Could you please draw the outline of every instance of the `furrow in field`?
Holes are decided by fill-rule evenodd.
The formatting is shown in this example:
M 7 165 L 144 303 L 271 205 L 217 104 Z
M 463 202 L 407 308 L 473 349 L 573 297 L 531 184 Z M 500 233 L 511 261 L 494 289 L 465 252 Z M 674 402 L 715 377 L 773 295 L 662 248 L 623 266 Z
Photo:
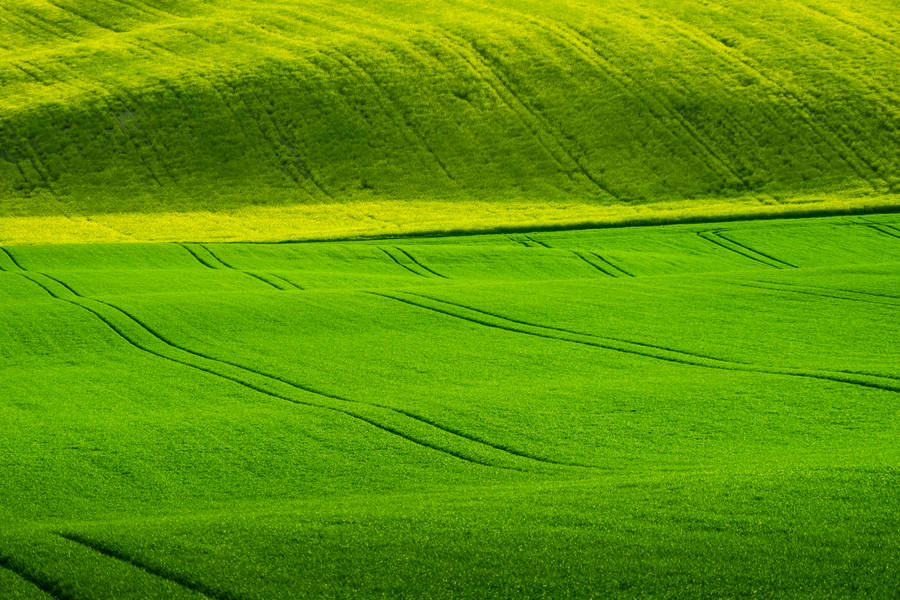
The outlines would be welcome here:
M 558 22 L 547 22 L 539 23 L 572 47 L 593 66 L 617 83 L 620 88 L 644 105 L 657 121 L 665 126 L 666 114 L 699 150 L 700 158 L 712 172 L 718 172 L 726 180 L 731 179 L 738 182 L 745 188 L 749 187 L 747 181 L 733 169 L 729 161 L 716 151 L 708 140 L 704 139 L 679 111 L 664 101 L 656 97 L 625 70 L 616 68 L 614 61 L 600 53 L 598 46 L 598 41 L 582 31 Z M 651 107 L 651 103 L 656 105 L 656 110 Z
M 15 575 L 39 589 L 43 593 L 53 598 L 60 600 L 76 600 L 72 597 L 61 590 L 59 584 L 41 575 L 36 575 L 21 567 L 12 560 L 4 555 L 0 555 L 0 567 L 15 574 Z
M 714 360 L 722 360 L 716 357 L 649 343 L 608 336 L 603 336 L 591 333 L 547 325 L 538 324 L 510 317 L 497 313 L 419 293 L 407 292 L 407 294 L 419 297 L 482 314 L 488 316 L 522 325 L 591 338 L 616 342 L 675 353 L 700 358 Z M 749 364 L 742 361 L 730 359 L 727 361 L 741 364 Z
M 592 255 L 612 268 L 616 270 L 629 277 L 635 277 L 635 275 L 619 266 L 601 255 L 595 252 L 591 252 L 591 256 Z
M 805 284 L 801 285 L 784 282 L 777 282 L 762 280 L 757 280 L 761 283 L 786 286 L 811 288 L 834 292 L 842 292 L 850 294 L 855 294 L 880 298 L 886 298 L 900 300 L 900 296 L 888 294 L 872 292 L 843 288 L 838 288 L 826 286 L 820 286 L 809 284 Z
M 794 2 L 792 3 L 807 10 L 818 14 L 826 18 L 838 23 L 867 37 L 871 40 L 895 51 L 900 50 L 900 46 L 889 38 L 877 34 L 864 27 L 858 23 L 842 18 L 813 5 L 801 2 Z
M 584 256 L 584 254 L 578 251 L 572 250 L 573 255 L 594 269 L 601 272 L 610 277 L 617 277 L 611 272 L 610 272 L 596 264 Z
M 124 33 L 125 30 L 118 29 L 105 24 L 85 13 L 74 9 L 70 6 L 60 4 L 55 1 L 57 0 L 44 0 L 49 4 L 53 5 L 62 11 L 73 14 L 80 19 L 98 28 L 115 33 Z
M 428 448 L 468 462 L 485 466 L 509 469 L 515 468 L 491 463 L 450 450 L 411 436 L 393 427 L 378 422 L 360 414 L 334 407 L 301 400 L 271 391 L 237 377 L 219 372 L 211 368 L 155 351 L 128 334 L 123 328 L 114 324 L 112 320 L 96 309 L 86 304 L 90 302 L 115 309 L 154 338 L 174 350 L 205 359 L 211 362 L 233 366 L 241 370 L 266 376 L 250 369 L 189 350 L 169 342 L 119 308 L 104 301 L 90 300 L 77 295 L 77 300 L 65 298 L 54 293 L 50 288 L 28 275 L 21 275 L 39 286 L 52 297 L 59 300 L 81 308 L 93 314 L 122 339 L 137 349 L 152 355 L 235 383 L 249 389 L 274 398 L 301 405 L 332 411 L 366 423 L 420 446 Z M 316 395 L 338 399 L 336 396 L 323 394 L 293 385 L 295 387 Z M 40 274 L 59 283 L 55 278 Z
M 814 296 L 823 298 L 865 303 L 900 308 L 900 304 L 868 299 L 843 296 L 802 289 L 794 289 L 790 287 L 781 287 L 785 284 L 780 284 L 772 282 L 766 282 L 762 281 L 760 282 L 769 285 L 756 285 L 747 283 L 733 282 L 729 282 L 733 285 L 744 287 L 788 293 Z
M 738 49 L 723 45 L 708 32 L 670 13 L 663 21 L 684 36 L 699 42 L 709 51 L 728 61 L 741 65 L 757 77 L 765 81 L 780 93 L 785 102 L 785 106 L 818 137 L 846 164 L 856 173 L 859 178 L 867 182 L 874 190 L 879 191 L 882 187 L 874 180 L 881 179 L 889 185 L 886 179 L 880 175 L 869 159 L 862 156 L 828 123 L 814 118 L 814 112 L 808 102 L 799 95 L 778 81 L 774 75 L 770 75 L 749 56 Z
M 717 358 L 703 358 L 677 351 L 653 352 L 648 348 L 625 342 L 615 342 L 607 338 L 602 342 L 562 336 L 554 334 L 550 328 L 540 325 L 525 324 L 521 321 L 497 317 L 481 311 L 477 312 L 469 310 L 469 315 L 452 310 L 445 305 L 439 307 L 414 301 L 409 298 L 379 293 L 369 292 L 374 295 L 476 324 L 501 330 L 547 339 L 554 340 L 644 357 L 667 362 L 723 370 L 770 374 L 824 380 L 892 392 L 900 393 L 900 385 L 893 382 L 882 383 L 844 376 L 841 372 L 829 372 L 823 371 L 813 372 L 790 368 L 771 367 L 745 363 Z M 893 379 L 885 376 L 873 376 L 874 378 Z
M 142 6 L 137 3 L 129 2 L 125 0 L 107 0 L 107 3 L 113 5 L 120 5 L 154 18 L 170 16 L 157 12 L 152 12 L 146 8 L 147 4 Z
M 441 278 L 448 279 L 448 277 L 437 272 L 419 261 L 414 257 L 407 251 L 399 247 L 394 247 L 394 249 L 401 253 L 405 256 L 416 265 L 422 269 L 436 276 Z
M 437 31 L 444 39 L 449 46 L 456 49 L 455 53 L 463 59 L 477 76 L 494 92 L 519 119 L 522 124 L 529 130 L 560 167 L 564 168 L 563 163 L 571 164 L 600 192 L 617 200 L 622 200 L 606 184 L 591 171 L 580 156 L 583 152 L 574 151 L 565 140 L 565 135 L 561 132 L 544 116 L 530 105 L 522 95 L 516 91 L 499 62 L 489 56 L 476 42 L 456 33 L 445 29 Z M 547 137 L 552 143 L 548 144 L 543 138 Z
M 156 164 L 170 182 L 178 186 L 179 181 L 164 158 L 170 153 L 149 127 L 140 126 L 136 128 L 144 140 L 141 146 L 148 149 Z M 142 103 L 131 92 L 127 86 L 112 88 L 118 98 L 124 98 L 129 103 L 122 103 L 129 110 L 133 110 L 145 124 L 149 124 L 151 120 L 150 116 L 142 107 Z M 131 42 L 129 45 L 135 48 L 150 61 L 157 60 L 155 55 L 137 42 Z
M 273 273 L 268 273 L 269 276 L 277 279 L 294 288 L 298 290 L 304 290 L 303 287 L 284 277 Z
M 866 226 L 884 236 L 900 239 L 900 234 L 894 232 L 889 230 L 881 225 L 871 224 Z
M 196 247 L 202 249 L 203 253 L 199 252 L 195 249 L 184 243 L 177 244 L 188 251 L 199 263 L 208 268 L 215 269 L 223 268 L 237 272 L 250 277 L 280 291 L 286 291 L 284 288 L 270 281 L 263 276 L 251 272 L 238 269 L 227 263 L 214 253 L 205 244 L 195 244 Z
M 24 271 L 25 269 L 8 249 L 4 247 L 0 247 L 0 269 L 5 271 L 16 270 L 20 270 Z M 4 264 L 4 258 L 9 260 L 9 264 Z
M 207 268 L 213 269 L 217 268 L 210 262 L 202 258 L 197 252 L 187 245 L 183 243 L 179 243 L 178 245 L 185 249 L 188 253 L 202 265 Z
M 53 30 L 63 32 L 55 35 L 61 38 L 72 41 L 79 39 L 79 34 L 59 24 L 59 23 L 47 18 L 39 12 L 30 10 L 25 7 L 17 7 L 21 12 L 28 15 L 34 22 L 38 23 L 48 31 Z
M 443 175 L 450 181 L 455 183 L 456 179 L 450 172 L 445 163 L 438 155 L 425 138 L 410 122 L 395 99 L 370 71 L 346 52 L 335 48 L 330 52 L 318 47 L 320 52 L 339 65 L 373 91 L 373 96 L 381 107 L 385 114 L 390 115 L 396 126 L 404 135 L 412 146 L 418 148 L 433 161 Z
M 82 546 L 102 555 L 128 564 L 144 572 L 192 591 L 204 598 L 209 598 L 213 600 L 239 600 L 239 597 L 229 592 L 217 589 L 174 572 L 167 568 L 151 565 L 132 556 L 79 534 L 69 533 L 56 533 L 59 537 Z
M 495 450 L 512 457 L 528 458 L 534 461 L 550 465 L 589 466 L 539 457 L 520 451 L 512 451 L 503 445 L 493 444 L 472 435 L 463 436 L 455 429 L 437 425 L 434 421 L 379 404 L 357 401 L 302 385 L 274 375 L 186 348 L 172 342 L 125 310 L 105 301 L 85 297 L 57 278 L 41 273 L 19 273 L 24 277 L 41 288 L 53 298 L 79 307 L 93 314 L 122 339 L 137 349 L 158 357 L 238 384 L 252 390 L 284 401 L 335 412 L 360 421 L 416 444 L 474 464 L 510 470 L 524 470 L 517 466 L 498 463 L 472 456 L 444 445 L 440 445 L 410 434 L 382 421 L 343 407 L 302 400 L 268 389 L 263 386 L 280 383 L 299 391 L 319 397 L 358 406 L 366 406 L 410 418 L 429 427 L 478 444 L 488 450 Z M 38 280 L 33 275 L 38 275 L 54 282 L 66 289 L 73 297 L 68 299 L 56 293 Z M 137 326 L 144 334 L 144 340 L 127 332 L 125 327 L 115 324 L 115 313 L 126 319 L 133 326 Z M 266 384 L 261 385 L 219 370 L 222 365 L 236 369 L 243 374 L 262 378 Z M 111 308 L 114 312 L 113 317 L 100 311 Z
M 730 237 L 725 236 L 721 231 L 715 231 L 714 234 L 718 238 L 752 253 L 763 257 L 769 260 L 787 267 L 794 268 L 799 268 L 798 266 L 770 255 L 747 245 L 739 242 Z
M 32 12 L 24 8 L 20 10 L 18 6 L 14 9 L 0 5 L 0 9 L 6 10 L 6 17 L 12 25 L 15 21 L 24 24 L 24 30 L 33 33 L 35 29 L 46 33 L 50 39 L 56 38 L 60 38 L 68 40 L 71 39 L 68 35 L 62 34 L 55 30 L 50 28 L 45 24 L 45 20 L 36 18 Z M 30 16 L 31 20 L 26 19 L 23 14 Z
M 290 142 L 269 112 L 263 105 L 261 98 L 255 92 L 251 86 L 246 86 L 247 92 L 252 98 L 253 102 L 247 101 L 244 96 L 231 81 L 222 77 L 221 82 L 231 89 L 234 94 L 240 99 L 245 108 L 250 121 L 256 126 L 280 171 L 293 182 L 296 187 L 304 191 L 314 200 L 327 199 L 333 199 L 333 195 L 329 192 L 316 180 L 312 178 L 310 169 L 296 156 L 292 157 L 286 156 L 279 150 L 283 148 L 288 149 Z M 308 181 L 312 188 L 305 186 L 304 181 Z M 308 176 L 301 172 L 301 164 Z
M 773 268 L 780 269 L 782 267 L 747 253 L 738 248 L 736 248 L 726 244 L 727 240 L 719 236 L 713 231 L 700 231 L 695 234 L 704 240 L 731 252 L 753 261 Z
M 312 168 L 302 159 L 293 142 L 276 119 L 272 115 L 269 109 L 264 108 L 260 111 L 266 118 L 277 136 L 281 146 L 289 150 L 287 158 L 291 161 L 291 165 L 296 173 L 292 175 L 299 186 L 303 178 L 312 184 L 312 191 L 306 190 L 314 198 L 316 192 L 329 200 L 336 200 L 334 195 L 313 172 Z M 258 92 L 253 86 L 248 86 L 248 92 L 260 107 L 264 107 L 263 101 Z M 271 137 L 269 142 L 275 144 Z M 280 156 L 284 157 L 276 152 Z
M 533 236 L 529 235 L 524 235 L 525 238 L 534 243 L 548 249 L 553 248 L 548 244 L 540 240 L 534 238 Z
M 481 437 L 463 431 L 459 429 L 447 426 L 425 417 L 400 409 L 390 408 L 389 410 L 402 414 L 410 418 L 432 426 L 441 430 L 477 443 L 488 446 L 497 450 L 520 457 L 548 464 L 564 466 L 588 468 L 596 468 L 595 465 L 566 461 L 562 461 L 519 450 L 506 445 L 489 441 Z M 376 405 L 385 408 L 389 408 L 381 405 Z
M 427 276 L 403 263 L 386 249 L 379 247 L 379 250 L 389 257 L 393 262 L 401 267 L 406 270 L 418 276 L 423 277 L 427 277 Z
M 278 285 L 269 280 L 264 276 L 259 274 L 247 271 L 238 271 L 245 275 L 255 279 L 271 287 L 280 291 L 285 291 L 285 288 L 280 285 Z
M 683 137 L 677 136 L 667 123 L 666 114 L 690 140 L 691 151 L 704 166 L 726 180 L 731 179 L 748 188 L 747 183 L 731 166 L 729 162 L 714 150 L 710 142 L 702 138 L 681 113 L 665 101 L 658 98 L 625 70 L 616 66 L 616 62 L 601 53 L 598 47 L 600 40 L 595 39 L 585 32 L 559 21 L 551 19 L 541 19 L 509 8 L 499 9 L 479 3 L 479 9 L 490 10 L 505 17 L 512 15 L 524 23 L 538 27 L 554 37 L 621 90 L 643 106 L 652 119 L 646 120 L 649 125 L 659 125 L 662 130 L 671 134 L 673 140 L 685 141 Z
M 544 151 L 569 178 L 573 179 L 572 174 L 564 164 L 567 160 L 572 163 L 572 158 L 559 144 L 559 140 L 542 126 L 536 115 L 523 105 L 516 94 L 510 90 L 492 67 L 484 61 L 482 57 L 476 54 L 468 42 L 447 31 L 437 31 L 444 39 L 442 46 L 452 54 L 458 57 L 468 68 L 516 118 L 520 124 L 528 130 L 533 138 Z M 545 137 L 552 139 L 554 144 L 547 143 Z M 550 146 L 556 146 L 556 150 Z

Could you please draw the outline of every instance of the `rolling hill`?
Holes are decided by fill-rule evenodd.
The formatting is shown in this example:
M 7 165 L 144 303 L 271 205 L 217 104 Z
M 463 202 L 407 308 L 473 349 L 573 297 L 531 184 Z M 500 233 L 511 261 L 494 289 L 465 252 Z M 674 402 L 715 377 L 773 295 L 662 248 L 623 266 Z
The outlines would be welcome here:
M 744 1 L 612 2 L 453 1 L 348 3 L 235 0 L 9 0 L 0 7 L 0 242 L 232 239 L 264 240 L 600 222 L 669 220 L 825 211 L 893 210 L 900 185 L 900 110 L 896 82 L 900 77 L 900 12 L 891 0 L 855 4 L 826 0 L 774 3 Z
M 0 600 L 276 600 L 366 598 L 827 598 L 894 599 L 900 582 L 900 411 L 900 346 L 896 343 L 900 292 L 900 215 L 695 224 L 506 235 L 287 243 L 52 244 L 0 247 Z

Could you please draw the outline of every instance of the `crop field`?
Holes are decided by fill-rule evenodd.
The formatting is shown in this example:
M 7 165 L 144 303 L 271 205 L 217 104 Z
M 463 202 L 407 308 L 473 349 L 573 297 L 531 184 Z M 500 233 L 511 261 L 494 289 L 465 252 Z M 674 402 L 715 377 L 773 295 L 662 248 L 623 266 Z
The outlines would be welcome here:
M 280 244 L 202 243 L 7 246 L 0 251 L 0 420 L 5 434 L 0 439 L 0 598 L 205 598 L 240 599 L 384 597 L 893 597 L 900 586 L 900 446 L 898 314 L 900 307 L 900 216 L 876 215 L 535 233 Z
M 900 568 L 900 0 L 0 0 L 0 600 L 155 600 L 732 598 L 897 599 Z
M 896 0 L 773 2 L 753 0 L 552 0 L 449 0 L 348 2 L 279 0 L 3 0 L 0 14 L 0 244 L 151 241 L 267 241 L 556 225 L 717 220 L 743 216 L 896 209 L 900 180 L 900 13 Z

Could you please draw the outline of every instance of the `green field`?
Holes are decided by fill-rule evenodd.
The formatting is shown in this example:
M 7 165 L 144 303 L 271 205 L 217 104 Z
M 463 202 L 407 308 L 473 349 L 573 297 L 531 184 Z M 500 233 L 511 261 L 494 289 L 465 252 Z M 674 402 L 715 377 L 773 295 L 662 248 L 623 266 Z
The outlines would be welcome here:
M 521 234 L 282 244 L 109 244 L 6 247 L 0 254 L 0 399 L 0 460 L 0 598 L 88 598 L 609 597 L 894 597 L 900 583 L 900 446 L 898 314 L 900 307 L 900 217 L 885 215 Z
M 714 598 L 898 598 L 900 571 L 900 0 L 369 0 L 0 0 L 0 600 L 267 600 L 381 598 Z

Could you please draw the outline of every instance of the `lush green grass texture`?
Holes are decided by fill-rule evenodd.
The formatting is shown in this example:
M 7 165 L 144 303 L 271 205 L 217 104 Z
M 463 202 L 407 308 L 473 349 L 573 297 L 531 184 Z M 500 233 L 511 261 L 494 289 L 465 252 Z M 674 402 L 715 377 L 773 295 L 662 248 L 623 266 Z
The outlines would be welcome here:
M 128 598 L 567 597 L 688 597 L 890 598 L 899 587 L 900 532 L 897 314 L 900 309 L 900 218 L 878 216 L 523 234 L 322 243 L 23 246 L 0 250 L 0 470 L 0 598 Z
M 868 196 L 896 193 L 900 169 L 900 131 L 896 82 L 900 76 L 900 12 L 895 1 L 756 2 L 741 0 L 490 2 L 475 0 L 358 3 L 232 0 L 6 0 L 0 12 L 0 217 L 206 212 L 221 213 L 249 206 L 325 205 L 331 213 L 347 212 L 355 223 L 336 226 L 343 233 L 398 231 L 385 204 L 413 201 L 478 202 L 462 209 L 471 227 L 486 226 L 505 203 L 533 203 L 565 209 L 570 202 L 624 207 L 714 198 L 730 200 L 735 213 L 802 200 L 804 208 L 832 193 L 864 205 Z M 425 224 L 451 209 L 440 203 L 412 208 Z M 108 240 L 149 233 L 124 226 L 123 233 L 107 232 Z M 585 220 L 581 206 L 553 219 Z M 11 230 L 46 224 L 0 223 Z M 463 218 L 436 228 L 466 225 Z M 13 231 L 0 238 L 23 241 Z M 292 227 L 306 233 L 302 219 Z M 257 237 L 247 228 L 242 239 Z

